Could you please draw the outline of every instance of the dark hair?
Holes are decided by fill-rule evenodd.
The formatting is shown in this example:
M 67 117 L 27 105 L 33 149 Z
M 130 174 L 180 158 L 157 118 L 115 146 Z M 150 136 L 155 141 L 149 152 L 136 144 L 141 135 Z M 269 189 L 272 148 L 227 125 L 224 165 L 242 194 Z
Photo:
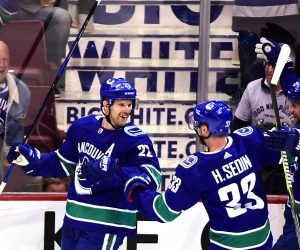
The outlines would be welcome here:
M 64 184 L 65 186 L 66 191 L 68 190 L 70 181 L 69 177 L 55 178 L 49 177 L 51 178 L 43 178 L 42 185 L 42 191 L 45 192 L 46 192 L 46 191 L 49 186 L 49 185 L 54 184 Z

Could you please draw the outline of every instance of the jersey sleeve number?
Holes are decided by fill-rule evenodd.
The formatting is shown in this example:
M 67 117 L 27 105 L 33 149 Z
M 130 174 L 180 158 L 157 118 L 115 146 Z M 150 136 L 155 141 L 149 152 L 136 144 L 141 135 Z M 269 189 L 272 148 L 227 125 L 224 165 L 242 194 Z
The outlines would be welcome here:
M 154 156 L 151 153 L 151 151 L 149 147 L 149 145 L 145 144 L 141 144 L 136 147 L 140 150 L 140 153 L 137 155 L 143 157 L 148 157 L 152 158 Z
M 239 187 L 237 183 L 233 183 L 222 188 L 218 192 L 221 201 L 229 201 L 225 208 L 230 218 L 236 217 L 247 212 L 247 209 L 262 209 L 264 206 L 264 201 L 259 197 L 252 192 L 255 186 L 256 178 L 255 174 L 252 173 L 242 179 L 240 183 L 241 191 L 242 189 L 242 194 L 246 194 L 249 202 L 245 203 L 242 208 L 240 201 L 241 199 L 241 193 L 240 195 Z
M 180 178 L 173 175 L 172 178 L 172 179 L 169 186 L 168 185 L 168 190 L 169 188 L 172 192 L 176 193 L 178 190 L 181 184 L 182 180 Z

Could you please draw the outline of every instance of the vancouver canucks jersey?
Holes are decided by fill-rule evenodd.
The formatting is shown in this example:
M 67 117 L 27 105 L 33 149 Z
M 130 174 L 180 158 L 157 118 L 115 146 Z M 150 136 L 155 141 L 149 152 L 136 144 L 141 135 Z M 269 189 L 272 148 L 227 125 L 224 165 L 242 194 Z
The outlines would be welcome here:
M 298 156 L 298 160 L 297 163 L 298 163 L 293 170 L 293 176 L 294 180 L 293 185 L 293 191 L 294 197 L 296 204 L 297 211 L 298 217 L 299 222 L 300 220 L 300 172 L 299 167 L 300 161 Z
M 262 132 L 255 127 L 247 127 L 238 130 L 231 134 L 227 138 L 228 142 L 225 148 L 217 152 L 197 152 L 189 156 L 179 164 L 167 190 L 162 194 L 148 190 L 135 193 L 134 198 L 137 202 L 139 209 L 146 217 L 163 222 L 167 222 L 172 220 L 179 216 L 181 212 L 191 207 L 201 199 L 207 211 L 210 221 L 210 244 L 209 249 L 271 249 L 272 243 L 272 238 L 268 216 L 268 212 L 266 195 L 260 177 L 260 171 L 262 166 L 272 164 L 277 165 L 279 161 L 279 154 L 275 155 L 265 151 L 266 149 L 263 144 L 264 136 Z
M 124 168 L 130 168 L 138 174 L 144 172 L 152 178 L 151 183 L 154 183 L 153 188 L 157 189 L 161 181 L 159 165 L 151 140 L 146 134 L 134 125 L 129 123 L 124 127 L 118 130 L 108 130 L 101 127 L 103 117 L 92 115 L 80 119 L 73 123 L 68 130 L 66 139 L 59 151 L 43 154 L 41 167 L 34 170 L 34 175 L 51 176 L 72 176 L 72 180 L 68 192 L 66 212 L 64 223 L 77 228 L 115 234 L 128 235 L 134 235 L 136 228 L 136 208 L 127 202 L 123 193 L 124 186 L 115 186 L 113 182 L 111 188 L 112 189 L 100 194 L 93 194 L 92 190 L 81 181 L 79 171 L 80 165 L 94 159 L 99 159 L 105 155 L 119 159 Z
M 297 211 L 298 219 L 300 222 L 300 172 L 299 168 L 300 160 L 299 154 L 296 158 L 296 164 L 291 164 L 290 167 L 290 175 L 291 175 L 293 180 L 292 187 L 296 207 Z M 287 202 L 285 212 L 285 219 L 291 223 L 294 223 L 292 216 L 290 202 Z M 299 131 L 300 127 L 300 124 L 299 123 L 296 127 Z
M 290 170 L 293 180 L 292 188 L 295 202 L 298 217 L 298 221 L 300 221 L 300 173 L 299 166 L 300 162 L 299 161 L 299 156 L 298 159 L 297 164 L 292 164 L 294 165 L 290 166 Z M 286 222 L 289 223 L 294 224 L 293 216 L 292 216 L 290 200 L 286 204 L 284 215 Z

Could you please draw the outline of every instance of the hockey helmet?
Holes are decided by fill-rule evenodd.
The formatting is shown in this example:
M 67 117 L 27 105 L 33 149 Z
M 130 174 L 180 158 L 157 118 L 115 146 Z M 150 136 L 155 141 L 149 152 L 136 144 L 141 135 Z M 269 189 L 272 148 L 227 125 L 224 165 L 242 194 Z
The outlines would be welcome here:
M 191 129 L 198 129 L 202 124 L 206 124 L 208 127 L 208 129 L 213 136 L 219 136 L 228 134 L 230 131 L 230 124 L 233 118 L 232 112 L 229 106 L 225 103 L 221 101 L 208 101 L 199 104 L 195 106 L 193 114 L 191 116 L 190 123 L 189 125 Z
M 288 98 L 298 103 L 300 103 L 300 82 L 298 81 L 296 82 L 289 88 L 288 93 Z
M 109 78 L 101 85 L 100 94 L 101 100 L 109 100 L 124 99 L 128 99 L 135 100 L 137 95 L 136 90 L 128 81 L 123 78 Z

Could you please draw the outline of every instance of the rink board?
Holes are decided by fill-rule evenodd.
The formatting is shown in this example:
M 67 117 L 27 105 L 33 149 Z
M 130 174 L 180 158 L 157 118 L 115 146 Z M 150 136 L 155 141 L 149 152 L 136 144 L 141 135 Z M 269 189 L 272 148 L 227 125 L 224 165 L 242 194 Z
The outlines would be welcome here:
M 61 249 L 58 244 L 60 237 L 60 229 L 62 224 L 65 208 L 65 195 L 60 195 L 48 196 L 44 194 L 39 196 L 25 194 L 21 195 L 10 195 L 8 196 L 4 193 L 0 198 L 0 211 L 1 231 L 0 235 L 1 249 L 10 250 L 55 250 Z M 201 245 L 201 240 L 207 239 L 207 233 L 204 229 L 208 221 L 208 217 L 202 203 L 198 203 L 193 207 L 186 211 L 180 216 L 172 222 L 163 224 L 157 222 L 138 220 L 138 232 L 141 243 L 137 243 L 133 237 L 124 243 L 120 250 L 132 250 L 134 245 L 137 250 L 159 250 L 164 249 L 183 250 L 196 250 L 203 249 Z M 284 203 L 287 197 L 278 198 L 274 197 L 269 199 L 269 215 L 274 242 L 282 232 Z M 145 243 L 146 239 L 150 240 L 151 243 Z

